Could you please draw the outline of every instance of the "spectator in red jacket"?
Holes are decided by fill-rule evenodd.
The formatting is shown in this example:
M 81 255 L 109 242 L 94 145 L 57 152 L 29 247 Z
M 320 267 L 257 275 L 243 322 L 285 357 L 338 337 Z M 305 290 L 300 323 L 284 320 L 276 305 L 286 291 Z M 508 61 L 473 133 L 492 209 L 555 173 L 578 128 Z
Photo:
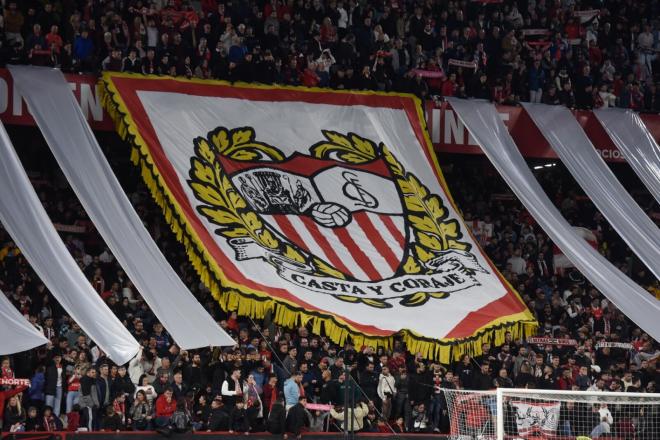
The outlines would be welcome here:
M 176 411 L 176 402 L 173 398 L 173 391 L 171 388 L 167 388 L 163 394 L 156 399 L 156 417 L 155 422 L 156 426 L 161 427 L 165 427 L 169 425 L 172 414 Z
M 562 369 L 562 374 L 558 381 L 558 388 L 561 390 L 572 390 L 575 382 L 573 378 L 572 370 L 568 368 Z
M 442 96 L 449 97 L 453 96 L 456 94 L 458 87 L 456 80 L 456 74 L 451 72 L 448 79 L 443 83 L 442 88 Z
M 317 87 L 320 81 L 320 77 L 316 72 L 316 62 L 310 62 L 301 75 L 301 81 L 304 86 L 309 87 Z
M 53 49 L 58 55 L 63 47 L 63 41 L 59 33 L 59 27 L 56 25 L 52 25 L 49 33 L 45 36 L 46 43 L 46 47 Z
M 264 417 L 266 418 L 277 398 L 277 382 L 278 380 L 276 375 L 273 374 L 269 376 L 268 381 L 263 387 L 263 394 L 262 401 L 264 409 Z
M 14 373 L 11 367 L 10 359 L 8 357 L 4 357 L 1 362 L 1 366 L 0 369 L 1 375 L 0 377 L 3 379 L 13 379 L 14 377 Z

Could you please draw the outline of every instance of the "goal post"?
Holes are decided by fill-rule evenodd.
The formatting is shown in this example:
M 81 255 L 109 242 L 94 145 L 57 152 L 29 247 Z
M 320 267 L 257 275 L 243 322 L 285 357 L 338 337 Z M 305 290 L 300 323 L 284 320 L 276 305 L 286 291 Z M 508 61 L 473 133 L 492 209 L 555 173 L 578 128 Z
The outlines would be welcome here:
M 450 423 L 449 438 L 453 440 L 516 440 L 520 439 L 549 440 L 601 439 L 634 440 L 660 440 L 660 394 L 589 391 L 571 391 L 499 388 L 491 391 L 476 391 L 443 389 Z

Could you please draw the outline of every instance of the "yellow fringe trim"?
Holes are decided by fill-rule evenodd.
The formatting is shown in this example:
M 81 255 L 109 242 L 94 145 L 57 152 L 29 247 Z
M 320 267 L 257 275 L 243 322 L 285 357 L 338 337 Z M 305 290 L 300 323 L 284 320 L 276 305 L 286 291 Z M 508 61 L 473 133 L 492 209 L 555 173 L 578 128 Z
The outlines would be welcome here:
M 115 125 L 116 130 L 120 137 L 131 144 L 131 162 L 140 168 L 142 178 L 156 203 L 162 210 L 166 221 L 179 242 L 183 244 L 190 261 L 204 285 L 208 288 L 223 310 L 236 311 L 238 315 L 262 320 L 269 310 L 275 324 L 288 328 L 310 325 L 313 334 L 325 334 L 334 343 L 342 345 L 350 338 L 356 347 L 369 346 L 392 349 L 394 335 L 383 337 L 366 335 L 335 316 L 318 314 L 302 309 L 294 303 L 272 297 L 265 292 L 242 290 L 231 285 L 215 262 L 207 255 L 207 251 L 188 225 L 178 220 L 183 217 L 178 205 L 154 165 L 148 146 L 139 133 L 129 111 L 115 87 L 112 77 L 131 77 L 127 74 L 105 73 L 100 81 L 101 101 Z M 505 340 L 506 333 L 510 332 L 514 340 L 523 339 L 536 333 L 538 325 L 529 311 L 496 319 L 468 338 L 435 340 L 424 337 L 408 330 L 398 332 L 409 351 L 425 358 L 447 364 L 465 354 L 472 356 L 481 355 L 484 342 L 499 345 Z M 454 204 L 434 154 L 432 154 L 442 185 L 450 200 Z M 407 98 L 414 98 L 418 108 L 418 115 L 423 119 L 420 100 L 407 94 L 399 94 Z M 228 84 L 220 81 L 204 81 L 205 83 Z M 261 86 L 238 85 L 242 87 L 265 88 Z M 197 82 L 203 81 L 181 79 L 180 81 Z M 147 76 L 147 78 L 164 79 L 156 76 Z M 427 143 L 431 145 L 426 132 Z M 135 78 L 145 78 L 143 74 Z M 309 91 L 314 89 L 304 88 Z

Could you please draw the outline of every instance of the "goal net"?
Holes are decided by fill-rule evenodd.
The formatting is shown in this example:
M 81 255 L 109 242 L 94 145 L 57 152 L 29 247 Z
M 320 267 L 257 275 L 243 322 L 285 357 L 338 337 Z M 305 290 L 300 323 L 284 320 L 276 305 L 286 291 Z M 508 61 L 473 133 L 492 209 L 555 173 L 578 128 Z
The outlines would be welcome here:
M 450 439 L 455 440 L 488 439 L 496 439 L 497 419 L 497 399 L 495 391 L 475 391 L 443 389 L 449 418 L 450 434 Z
M 551 440 L 571 440 L 575 439 L 660 440 L 660 394 L 638 393 L 614 393 L 594 391 L 562 391 L 527 389 L 501 389 L 490 391 L 444 390 L 450 422 L 450 439 L 455 440 L 481 439 L 486 440 L 522 439 Z

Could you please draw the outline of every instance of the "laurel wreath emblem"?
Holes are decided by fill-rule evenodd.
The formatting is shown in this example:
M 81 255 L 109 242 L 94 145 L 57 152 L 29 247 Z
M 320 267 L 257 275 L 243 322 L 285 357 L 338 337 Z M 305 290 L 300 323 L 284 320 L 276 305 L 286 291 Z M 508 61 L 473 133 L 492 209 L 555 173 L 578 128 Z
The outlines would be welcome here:
M 195 196 L 202 204 L 197 207 L 197 212 L 219 227 L 215 232 L 228 239 L 239 238 L 249 238 L 263 248 L 291 261 L 314 267 L 314 276 L 347 280 L 348 276 L 321 259 L 300 249 L 287 240 L 280 239 L 275 231 L 254 211 L 235 187 L 219 160 L 220 156 L 239 161 L 268 163 L 287 160 L 285 156 L 278 148 L 256 140 L 254 128 L 248 127 L 230 129 L 218 127 L 206 136 L 194 139 L 194 156 L 192 157 L 188 183 Z M 409 173 L 383 143 L 377 144 L 354 133 L 343 134 L 328 130 L 321 130 L 325 139 L 309 147 L 312 157 L 351 164 L 361 164 L 383 158 L 393 176 L 403 201 L 405 215 L 411 234 L 399 274 L 429 274 L 434 271 L 425 265 L 440 252 L 453 249 L 464 251 L 470 251 L 470 243 L 459 241 L 462 237 L 459 223 L 453 219 L 448 219 L 449 213 L 439 197 L 431 193 L 413 174 Z M 399 304 L 406 306 L 420 306 L 432 298 L 445 298 L 449 294 L 442 292 L 418 292 L 400 297 Z M 338 295 L 338 299 L 354 303 L 363 303 L 376 308 L 388 308 L 393 306 L 385 300 Z

